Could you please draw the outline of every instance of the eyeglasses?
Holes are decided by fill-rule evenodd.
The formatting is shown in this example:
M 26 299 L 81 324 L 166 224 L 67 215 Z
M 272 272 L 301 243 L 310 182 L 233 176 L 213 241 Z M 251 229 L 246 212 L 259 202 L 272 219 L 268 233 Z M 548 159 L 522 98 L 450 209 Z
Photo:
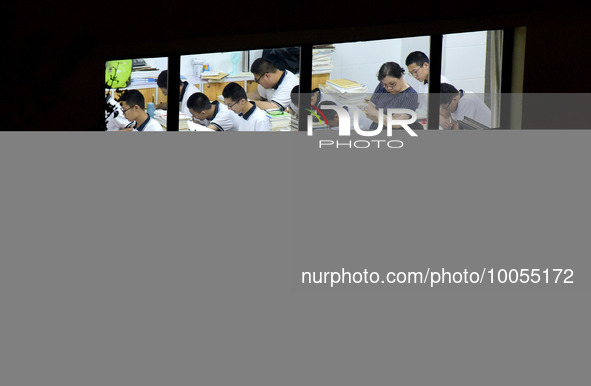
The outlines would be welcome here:
M 259 78 L 254 81 L 258 84 L 259 84 L 260 79 L 267 74 L 265 73 L 263 73 Z
M 393 82 L 393 83 L 386 84 L 382 83 L 383 87 L 387 89 L 390 88 L 388 89 L 393 89 L 397 86 L 397 82 Z
M 421 66 L 418 67 L 412 71 L 409 71 L 409 74 L 414 77 L 416 77 L 418 73 L 418 71 L 423 67 Z
M 122 106 L 122 111 L 124 113 L 130 110 L 131 109 L 132 109 L 137 105 L 133 105 L 126 109 L 125 108 L 124 110 Z
M 237 101 L 237 102 L 230 104 L 227 105 L 228 109 L 232 109 L 236 104 L 240 102 L 241 101 Z

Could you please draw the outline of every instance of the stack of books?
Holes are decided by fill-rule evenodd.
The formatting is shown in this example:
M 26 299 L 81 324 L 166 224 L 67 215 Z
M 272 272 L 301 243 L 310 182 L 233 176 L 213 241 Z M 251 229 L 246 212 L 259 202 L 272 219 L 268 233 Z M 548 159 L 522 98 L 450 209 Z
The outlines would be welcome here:
M 318 45 L 313 47 L 312 66 L 312 74 L 321 74 L 330 73 L 334 66 L 332 60 L 332 56 L 335 51 L 335 47 L 332 45 Z
M 206 71 L 201 73 L 201 79 L 207 81 L 211 83 L 217 82 L 221 82 L 223 78 L 227 77 L 229 73 L 210 71 Z
M 154 119 L 159 123 L 166 129 L 167 123 L 167 110 L 157 109 L 154 113 Z M 180 111 L 179 113 L 179 131 L 185 131 L 189 129 L 189 123 L 192 119 Z
M 313 116 L 312 126 L 313 130 L 325 129 L 329 129 L 329 128 L 322 119 L 320 121 L 315 117 Z M 299 119 L 295 117 L 292 116 L 290 124 L 290 130 L 293 131 L 298 131 L 299 129 Z M 308 119 L 301 116 L 300 116 L 300 119 Z
M 291 131 L 290 125 L 291 123 L 291 114 L 277 109 L 272 109 L 268 110 L 265 110 L 266 115 L 269 120 L 271 124 L 271 131 Z
M 346 79 L 330 79 L 325 83 L 328 87 L 332 88 L 341 93 L 364 93 L 367 91 L 367 87 L 357 82 Z
M 322 92 L 331 95 L 337 103 L 344 105 L 352 105 L 362 109 L 365 107 L 366 101 L 371 96 L 367 94 L 367 86 L 364 85 L 357 82 L 346 79 L 330 79 L 324 84 L 320 84 L 319 87 Z
M 154 87 L 157 87 L 157 78 L 161 72 L 160 70 L 150 71 L 135 71 L 135 70 L 131 72 L 131 86 L 137 87 L 138 86 L 144 86 L 146 88 L 145 86 Z M 181 75 L 181 80 L 183 81 L 187 80 L 186 76 Z

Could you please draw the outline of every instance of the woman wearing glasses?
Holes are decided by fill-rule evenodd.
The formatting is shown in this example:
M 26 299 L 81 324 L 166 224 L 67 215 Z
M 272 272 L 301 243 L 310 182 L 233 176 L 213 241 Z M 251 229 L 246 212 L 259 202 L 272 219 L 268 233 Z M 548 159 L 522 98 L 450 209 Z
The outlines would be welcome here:
M 368 102 L 365 110 L 366 116 L 374 122 L 369 129 L 374 130 L 378 128 L 378 123 L 382 114 L 390 108 L 401 108 L 416 111 L 418 104 L 418 94 L 403 78 L 405 70 L 398 64 L 394 62 L 386 62 L 380 67 L 377 77 L 380 82 L 376 88 L 371 98 Z M 413 129 L 424 129 L 420 123 L 415 122 L 409 126 Z M 405 114 L 398 114 L 393 116 L 396 119 L 406 119 L 411 117 Z M 381 120 L 385 126 L 387 123 L 387 118 L 384 114 L 381 118 Z M 383 109 L 380 114 L 379 109 Z

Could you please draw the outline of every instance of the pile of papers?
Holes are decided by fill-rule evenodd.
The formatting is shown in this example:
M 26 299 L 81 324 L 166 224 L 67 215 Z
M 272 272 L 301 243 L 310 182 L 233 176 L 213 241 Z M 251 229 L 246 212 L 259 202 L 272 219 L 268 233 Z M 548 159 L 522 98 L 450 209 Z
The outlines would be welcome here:
M 154 113 L 154 119 L 159 123 L 166 129 L 167 123 L 167 110 L 157 109 Z M 179 111 L 179 131 L 188 130 L 189 126 L 189 122 L 191 122 L 191 118 L 185 114 Z
M 332 56 L 335 51 L 335 47 L 332 45 L 318 45 L 313 47 L 312 60 L 312 74 L 319 74 L 330 73 L 334 66 L 332 60 Z
M 228 76 L 228 74 L 223 72 L 207 71 L 201 73 L 201 79 L 210 82 L 219 82 L 224 78 Z
M 369 96 L 367 93 L 367 86 L 364 85 L 357 82 L 346 79 L 330 79 L 324 84 L 320 84 L 319 87 L 322 92 L 326 94 L 330 94 L 335 101 L 343 105 L 352 105 L 362 109 L 366 106 L 366 100 Z
M 269 120 L 271 124 L 271 131 L 289 131 L 291 130 L 290 126 L 291 122 L 291 114 L 277 109 L 271 109 L 269 110 L 265 110 L 266 115 Z
M 227 81 L 231 79 L 250 80 L 254 80 L 254 75 L 250 72 L 239 72 L 235 74 L 229 74 L 226 78 L 225 80 Z

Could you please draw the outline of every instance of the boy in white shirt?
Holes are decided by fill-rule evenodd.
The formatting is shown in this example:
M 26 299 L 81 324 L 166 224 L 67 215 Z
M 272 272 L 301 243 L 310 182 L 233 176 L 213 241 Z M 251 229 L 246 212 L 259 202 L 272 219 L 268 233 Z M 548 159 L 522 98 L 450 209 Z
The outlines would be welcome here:
M 135 121 L 133 128 L 124 129 L 123 131 L 165 131 L 160 124 L 149 116 L 145 110 L 145 97 L 137 90 L 128 90 L 121 96 L 120 100 L 123 113 L 126 119 L 130 121 Z
M 458 90 L 452 85 L 445 83 L 441 83 L 441 95 L 440 100 L 441 104 L 441 108 L 450 112 L 452 120 L 451 124 L 453 129 L 459 129 L 458 121 L 462 121 L 466 117 L 476 121 L 490 129 L 491 123 L 491 111 L 486 105 L 476 94 L 463 92 L 464 90 Z
M 258 82 L 257 91 L 249 93 L 248 97 L 253 100 L 260 109 L 267 109 L 278 108 L 283 111 L 287 109 L 291 102 L 291 93 L 293 88 L 299 84 L 299 78 L 294 74 L 288 70 L 279 70 L 274 64 L 263 58 L 258 58 L 253 63 L 250 71 L 253 73 L 256 84 Z
M 190 96 L 187 102 L 187 106 L 194 121 L 213 130 L 220 131 L 238 131 L 240 124 L 240 117 L 236 114 L 228 109 L 228 107 L 218 101 L 211 102 L 205 94 L 199 92 Z
M 429 87 L 428 83 L 429 77 L 429 59 L 426 54 L 420 51 L 414 51 L 408 55 L 405 61 L 409 74 L 419 81 L 419 86 L 417 90 L 419 97 L 419 105 L 418 109 L 426 112 L 427 108 Z M 440 109 L 440 128 L 447 129 L 451 128 L 449 122 L 450 115 L 448 111 Z M 444 75 L 442 73 L 440 79 L 441 83 L 450 83 L 449 79 Z
M 200 89 L 186 81 L 179 80 L 179 93 L 180 97 L 179 104 L 179 111 L 186 115 L 190 117 L 191 114 L 187 106 L 187 102 L 190 96 L 200 91 Z M 157 81 L 157 86 L 161 89 L 162 93 L 166 96 L 168 95 L 168 73 L 166 69 L 159 74 Z M 162 109 L 167 109 L 167 103 L 161 103 L 156 107 Z
M 271 131 L 271 126 L 270 121 L 263 110 L 259 109 L 256 104 L 248 100 L 246 92 L 239 84 L 234 82 L 229 84 L 223 89 L 222 96 L 224 97 L 224 101 L 229 109 L 241 117 L 239 131 Z

